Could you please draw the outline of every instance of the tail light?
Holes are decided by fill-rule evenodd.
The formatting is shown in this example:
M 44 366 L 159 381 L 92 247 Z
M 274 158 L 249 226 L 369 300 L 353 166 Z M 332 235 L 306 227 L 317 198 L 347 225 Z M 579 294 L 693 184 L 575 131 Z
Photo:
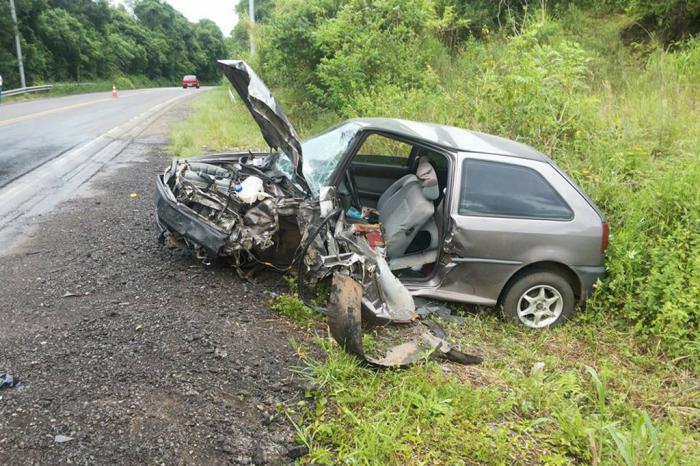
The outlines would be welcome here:
M 608 248 L 609 240 L 609 227 L 607 222 L 603 222 L 602 225 L 601 254 L 605 254 Z

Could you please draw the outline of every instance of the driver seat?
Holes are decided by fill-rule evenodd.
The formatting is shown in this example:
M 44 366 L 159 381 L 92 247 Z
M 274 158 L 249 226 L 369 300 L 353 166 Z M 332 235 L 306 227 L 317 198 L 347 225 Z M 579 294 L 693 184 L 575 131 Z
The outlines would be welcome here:
M 400 268 L 391 265 L 394 260 L 404 257 L 409 246 L 420 230 L 426 230 L 432 233 L 437 230 L 433 217 L 435 210 L 434 202 L 439 196 L 439 191 L 437 175 L 427 157 L 420 157 L 416 174 L 406 175 L 392 184 L 380 198 L 378 203 L 379 219 L 384 228 L 384 237 L 387 248 L 387 255 L 392 269 Z M 418 262 L 402 260 L 396 262 L 401 264 L 401 268 L 425 264 L 435 261 L 426 256 L 427 250 L 415 255 Z M 431 248 L 436 248 L 437 237 L 431 239 Z M 437 248 L 434 253 L 427 256 L 437 256 Z

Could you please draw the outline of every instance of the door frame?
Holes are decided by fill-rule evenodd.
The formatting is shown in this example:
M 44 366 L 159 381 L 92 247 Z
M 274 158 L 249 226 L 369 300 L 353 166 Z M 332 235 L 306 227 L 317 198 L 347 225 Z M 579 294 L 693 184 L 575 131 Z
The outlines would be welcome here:
M 451 226 L 451 210 L 455 197 L 456 167 L 459 161 L 458 152 L 421 140 L 415 139 L 393 132 L 374 129 L 370 127 L 361 129 L 348 149 L 342 163 L 338 164 L 335 171 L 330 179 L 329 184 L 338 188 L 344 174 L 368 137 L 373 134 L 377 134 L 392 139 L 412 145 L 414 148 L 408 158 L 407 165 L 410 170 L 415 167 L 417 154 L 415 148 L 420 147 L 442 155 L 447 160 L 448 168 L 444 197 L 442 201 L 442 225 L 438 225 L 439 236 L 438 241 L 438 255 L 432 273 L 426 277 L 405 279 L 400 281 L 411 288 L 436 288 L 440 286 L 444 273 L 443 259 L 444 255 L 443 245 L 446 237 L 450 232 Z

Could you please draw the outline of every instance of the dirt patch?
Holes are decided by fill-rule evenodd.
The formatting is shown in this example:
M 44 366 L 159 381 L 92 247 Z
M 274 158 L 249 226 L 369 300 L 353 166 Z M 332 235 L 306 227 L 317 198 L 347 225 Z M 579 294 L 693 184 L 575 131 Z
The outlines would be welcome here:
M 300 365 L 288 341 L 295 331 L 267 308 L 268 292 L 282 287 L 279 275 L 267 275 L 256 284 L 243 282 L 225 264 L 203 265 L 186 252 L 159 246 L 154 218 L 154 179 L 171 157 L 164 152 L 169 126 L 183 117 L 188 108 L 183 104 L 159 119 L 77 197 L 63 204 L 51 214 L 37 219 L 29 240 L 11 255 L 0 257 L 0 372 L 8 372 L 21 379 L 21 386 L 0 391 L 0 456 L 2 464 L 276 464 L 290 462 L 286 449 L 293 447 L 293 429 L 275 406 L 302 398 L 304 386 L 289 369 Z M 73 439 L 57 443 L 57 434 Z

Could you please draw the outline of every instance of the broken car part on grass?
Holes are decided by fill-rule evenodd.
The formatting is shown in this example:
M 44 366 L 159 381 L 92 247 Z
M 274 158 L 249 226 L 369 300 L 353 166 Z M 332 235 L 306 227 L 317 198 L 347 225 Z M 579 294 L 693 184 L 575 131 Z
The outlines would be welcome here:
M 267 143 L 279 152 L 220 154 L 189 160 L 174 161 L 158 180 L 157 217 L 162 239 L 191 247 L 200 259 L 228 257 L 240 273 L 259 264 L 284 272 L 296 265 L 301 298 L 306 284 L 314 285 L 324 280 L 332 280 L 334 291 L 327 311 L 333 336 L 346 349 L 375 367 L 405 367 L 426 353 L 441 354 L 451 360 L 463 363 L 479 363 L 480 359 L 462 354 L 449 346 L 444 335 L 420 324 L 413 297 L 406 287 L 392 271 L 386 252 L 395 244 L 411 242 L 400 231 L 388 236 L 377 209 L 363 206 L 341 195 L 331 180 L 340 158 L 354 140 L 352 131 L 337 135 L 335 147 L 329 147 L 329 158 L 315 157 L 310 151 L 307 170 L 302 170 L 302 147 L 294 129 L 265 85 L 250 67 L 242 61 L 219 61 L 220 66 L 258 124 Z M 413 341 L 392 349 L 384 359 L 372 359 L 363 354 L 361 342 L 361 308 L 375 321 L 422 326 L 423 331 Z M 420 192 L 425 186 L 437 199 L 437 182 L 430 166 L 424 163 L 421 174 L 426 181 L 413 187 Z M 409 261 L 410 266 L 423 266 Z
M 348 352 L 356 356 L 371 366 L 385 368 L 405 368 L 421 358 L 431 356 L 443 357 L 449 360 L 463 364 L 478 364 L 482 362 L 481 358 L 463 353 L 451 347 L 447 341 L 447 334 L 433 322 L 424 322 L 416 321 L 410 330 L 411 338 L 405 343 L 389 348 L 384 357 L 380 358 L 373 358 L 364 353 L 362 338 L 362 314 L 363 288 L 361 284 L 349 276 L 335 271 L 333 278 L 329 316 L 329 326 L 334 339 Z

